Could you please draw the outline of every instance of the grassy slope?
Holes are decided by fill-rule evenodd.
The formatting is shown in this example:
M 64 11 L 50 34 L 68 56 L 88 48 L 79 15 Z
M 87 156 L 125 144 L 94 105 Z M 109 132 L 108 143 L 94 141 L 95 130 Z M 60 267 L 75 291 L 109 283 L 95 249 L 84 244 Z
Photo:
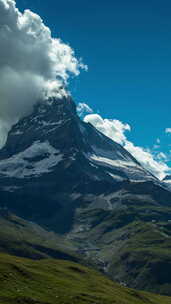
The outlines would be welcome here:
M 0 216 L 0 252 L 8 253 L 13 255 L 35 259 L 48 258 L 48 257 L 59 258 L 76 261 L 80 260 L 75 255 L 72 249 L 72 245 L 61 237 L 52 232 L 50 232 L 35 224 L 24 220 L 12 214 L 8 214 L 4 216 Z
M 119 273 L 119 280 L 123 280 L 133 287 L 170 295 L 171 293 L 171 246 L 170 225 L 168 227 L 161 223 L 153 223 L 135 222 L 118 231 L 118 244 L 120 239 L 124 237 L 125 231 L 127 237 L 121 246 L 118 254 L 114 253 L 112 263 L 110 267 L 110 270 L 116 280 L 116 274 Z
M 111 213 L 107 211 L 99 210 L 91 210 L 82 214 L 82 218 L 91 218 L 90 226 L 92 227 L 90 231 L 77 233 L 78 244 L 82 244 L 84 249 L 84 243 L 88 238 L 88 241 L 100 250 L 95 252 L 88 251 L 89 255 L 94 256 L 94 260 L 98 261 L 103 261 L 108 273 L 113 279 L 124 283 L 128 286 L 139 289 L 147 290 L 153 292 L 171 295 L 171 212 L 171 208 L 162 208 L 157 206 L 147 205 L 137 205 L 121 209 L 116 212 Z
M 171 304 L 171 299 L 169 298 L 128 289 L 119 285 L 114 283 L 99 273 L 93 270 L 72 262 L 59 260 L 45 259 L 37 261 L 11 256 L 4 254 L 0 254 L 0 304 L 56 304 L 54 303 L 62 304 L 93 304 L 91 303 L 101 304 Z
M 99 236 L 99 242 L 96 243 L 99 248 L 102 245 L 100 252 L 96 253 L 96 262 L 98 258 L 108 263 L 108 270 L 113 279 L 125 283 L 129 286 L 141 289 L 145 289 L 153 292 L 166 294 L 170 295 L 171 281 L 171 259 L 170 255 L 171 249 L 171 223 L 157 222 L 143 221 L 146 213 L 142 215 L 141 221 L 137 221 L 130 222 L 132 219 L 132 210 L 127 210 L 126 213 L 117 213 L 99 222 L 99 210 L 96 223 L 96 216 L 94 219 L 94 227 L 89 233 L 89 240 L 94 241 Z M 81 262 L 80 258 L 72 252 L 72 245 L 67 241 L 53 233 L 45 230 L 39 226 L 21 219 L 13 215 L 8 215 L 4 217 L 0 217 L 0 252 L 8 253 L 14 255 L 36 259 L 53 257 L 72 261 Z M 105 215 L 104 210 L 100 216 Z M 85 247 L 83 241 L 83 248 Z

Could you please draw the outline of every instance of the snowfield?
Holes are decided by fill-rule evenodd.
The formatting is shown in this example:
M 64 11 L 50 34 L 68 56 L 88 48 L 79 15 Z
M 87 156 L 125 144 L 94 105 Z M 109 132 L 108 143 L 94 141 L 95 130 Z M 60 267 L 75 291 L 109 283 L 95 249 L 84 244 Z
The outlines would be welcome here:
M 63 156 L 64 155 L 60 154 L 60 151 L 51 146 L 48 141 L 44 142 L 36 141 L 29 147 L 24 151 L 17 154 L 7 159 L 3 160 L 0 161 L 0 174 L 4 176 L 20 178 L 28 177 L 33 176 L 39 176 L 42 174 L 46 173 L 51 172 L 52 168 L 58 164 L 63 158 Z

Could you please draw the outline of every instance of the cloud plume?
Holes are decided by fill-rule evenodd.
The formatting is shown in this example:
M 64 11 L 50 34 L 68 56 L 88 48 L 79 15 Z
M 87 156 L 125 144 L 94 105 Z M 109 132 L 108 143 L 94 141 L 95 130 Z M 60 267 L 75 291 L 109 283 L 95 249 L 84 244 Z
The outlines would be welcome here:
M 9 129 L 14 122 L 31 111 L 33 106 L 38 100 L 43 99 L 49 96 L 60 96 L 67 93 L 63 88 L 66 86 L 70 73 L 77 76 L 82 68 L 87 69 L 80 60 L 76 59 L 74 52 L 71 47 L 62 42 L 61 40 L 52 38 L 50 29 L 45 25 L 40 17 L 29 10 L 25 10 L 22 14 L 16 7 L 16 2 L 13 0 L 0 0 L 0 88 L 0 112 L 1 130 Z

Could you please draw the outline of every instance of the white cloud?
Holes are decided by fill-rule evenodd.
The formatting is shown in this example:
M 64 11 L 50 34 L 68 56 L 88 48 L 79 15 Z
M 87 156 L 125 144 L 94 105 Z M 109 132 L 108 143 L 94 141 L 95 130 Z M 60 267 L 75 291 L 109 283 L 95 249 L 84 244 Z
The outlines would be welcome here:
M 136 146 L 131 142 L 130 141 L 126 141 L 124 145 L 124 148 L 130 152 L 139 162 L 142 166 L 160 179 L 163 179 L 166 175 L 167 171 L 171 170 L 165 162 L 165 159 L 162 158 L 158 159 L 156 158 L 150 150 L 147 150 L 142 147 Z
M 32 110 L 32 106 L 39 100 L 51 95 L 60 96 L 67 93 L 61 88 L 66 86 L 70 74 L 78 75 L 81 68 L 86 68 L 81 61 L 77 60 L 71 47 L 62 42 L 61 40 L 52 38 L 50 29 L 46 27 L 40 17 L 29 10 L 25 10 L 22 14 L 16 7 L 16 2 L 13 0 L 0 0 L 0 120 L 5 120 L 10 126 L 18 119 Z
M 171 128 L 166 128 L 165 131 L 165 133 L 171 133 Z
M 96 114 L 89 114 L 84 117 L 84 121 L 90 123 L 95 126 L 98 130 L 113 140 L 120 144 L 136 158 L 142 165 L 145 168 L 160 179 L 163 179 L 167 173 L 167 172 L 171 170 L 166 163 L 167 159 L 166 155 L 162 152 L 158 153 L 157 156 L 153 155 L 153 152 L 148 149 L 142 148 L 144 147 L 135 146 L 134 143 L 130 142 L 125 134 L 126 131 L 130 131 L 131 127 L 127 124 L 125 124 L 119 120 L 103 119 L 100 115 Z
M 130 126 L 127 124 L 125 124 L 120 121 L 115 119 L 113 120 L 107 119 L 103 119 L 100 115 L 96 114 L 88 114 L 90 115 L 86 115 L 84 119 L 85 122 L 88 122 L 95 126 L 96 128 L 107 136 L 111 138 L 115 141 L 120 144 L 122 144 L 125 142 L 126 138 L 124 132 L 128 130 L 129 131 L 131 130 Z
M 79 103 L 77 106 L 77 112 L 80 117 L 81 117 L 88 113 L 93 113 L 93 110 L 85 103 Z

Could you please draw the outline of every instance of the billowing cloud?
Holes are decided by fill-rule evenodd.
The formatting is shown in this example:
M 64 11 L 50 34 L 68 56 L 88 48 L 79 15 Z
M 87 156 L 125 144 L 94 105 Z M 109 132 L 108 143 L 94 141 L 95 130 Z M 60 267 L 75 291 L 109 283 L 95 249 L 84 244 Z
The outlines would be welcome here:
M 157 154 L 153 153 L 153 151 L 135 145 L 127 139 L 125 132 L 131 130 L 131 127 L 127 124 L 115 119 L 114 120 L 108 119 L 103 119 L 100 115 L 96 114 L 89 114 L 84 117 L 84 121 L 90 123 L 95 126 L 98 130 L 116 142 L 120 144 L 136 158 L 142 165 L 145 168 L 160 179 L 163 179 L 167 173 L 167 172 L 171 170 L 166 163 L 167 159 L 166 155 L 162 152 L 161 152 Z
M 125 124 L 118 120 L 114 119 L 115 120 L 107 119 L 103 119 L 100 115 L 96 114 L 88 114 L 90 115 L 86 115 L 84 119 L 85 122 L 88 122 L 95 126 L 99 131 L 103 133 L 107 136 L 111 138 L 116 142 L 120 144 L 123 144 L 126 140 L 125 131 L 130 131 L 131 129 L 129 125 L 127 124 Z
M 71 47 L 62 42 L 61 40 L 52 38 L 50 29 L 45 25 L 40 17 L 29 10 L 25 10 L 22 14 L 16 7 L 16 2 L 13 0 L 0 0 L 0 112 L 1 130 L 7 129 L 18 119 L 31 111 L 33 106 L 38 100 L 43 99 L 49 96 L 56 96 L 60 97 L 66 93 L 65 88 L 70 74 L 78 75 L 81 68 L 86 68 L 81 61 L 77 60 Z M 8 124 L 7 128 L 4 124 Z
M 149 150 L 142 147 L 136 146 L 131 142 L 127 140 L 124 145 L 124 148 L 130 152 L 139 162 L 142 166 L 160 179 L 162 180 L 165 176 L 166 176 L 167 172 L 171 170 L 165 162 L 166 159 L 157 156 L 155 160 L 155 155 L 153 155 L 152 151 Z
M 89 107 L 90 106 L 85 103 L 81 103 L 81 101 L 77 106 L 77 112 L 80 117 L 81 117 L 87 114 L 88 113 L 93 113 L 93 110 Z

